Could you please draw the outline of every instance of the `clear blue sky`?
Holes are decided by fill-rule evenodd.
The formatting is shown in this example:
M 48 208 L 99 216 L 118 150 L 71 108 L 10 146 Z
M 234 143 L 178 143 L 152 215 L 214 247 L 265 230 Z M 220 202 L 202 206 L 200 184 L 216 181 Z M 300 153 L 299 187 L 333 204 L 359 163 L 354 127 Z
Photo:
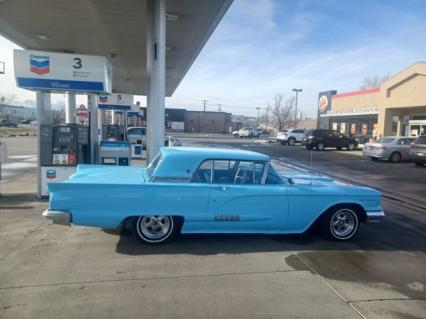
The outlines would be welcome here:
M 255 106 L 266 106 L 276 93 L 291 95 L 291 89 L 295 87 L 304 89 L 300 99 L 300 105 L 305 113 L 315 114 L 318 91 L 329 89 L 344 91 L 356 90 L 364 77 L 378 75 L 393 74 L 415 62 L 426 60 L 426 0 L 320 0 L 314 1 L 280 0 L 235 0 L 223 19 L 172 98 L 168 99 L 167 105 L 194 109 L 201 108 L 201 99 L 209 99 L 208 109 L 216 110 L 219 103 L 223 104 L 223 110 L 238 114 L 256 114 Z M 12 91 L 23 100 L 32 98 L 32 94 L 14 88 L 13 77 L 0 76 L 1 91 Z M 0 39 L 0 60 L 9 61 L 13 45 L 4 39 Z

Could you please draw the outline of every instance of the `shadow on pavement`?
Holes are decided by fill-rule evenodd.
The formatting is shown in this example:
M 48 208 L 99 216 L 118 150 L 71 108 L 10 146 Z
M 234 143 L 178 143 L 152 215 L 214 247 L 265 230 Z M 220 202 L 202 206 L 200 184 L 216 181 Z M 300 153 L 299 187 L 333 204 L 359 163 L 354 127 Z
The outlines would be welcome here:
M 361 250 L 370 251 L 411 251 L 426 252 L 426 225 L 405 215 L 398 215 L 398 220 L 394 217 L 386 219 L 380 223 L 372 224 L 362 224 L 359 235 L 350 242 L 336 242 L 322 239 L 318 233 L 312 230 L 300 235 L 245 235 L 213 234 L 181 235 L 169 243 L 161 245 L 149 245 L 141 243 L 129 230 L 121 234 L 116 249 L 118 253 L 130 255 L 173 254 L 191 254 L 198 255 L 221 254 L 235 254 L 257 252 L 292 251 L 328 251 L 332 250 L 347 251 L 357 251 Z

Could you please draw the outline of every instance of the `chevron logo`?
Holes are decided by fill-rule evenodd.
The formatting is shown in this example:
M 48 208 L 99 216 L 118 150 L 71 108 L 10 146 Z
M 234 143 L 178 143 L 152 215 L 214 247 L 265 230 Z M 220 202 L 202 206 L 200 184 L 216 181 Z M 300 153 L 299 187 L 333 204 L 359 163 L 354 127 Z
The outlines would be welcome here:
M 50 71 L 50 61 L 48 56 L 46 56 L 32 55 L 34 54 L 30 55 L 30 71 L 39 75 L 43 75 L 49 73 Z

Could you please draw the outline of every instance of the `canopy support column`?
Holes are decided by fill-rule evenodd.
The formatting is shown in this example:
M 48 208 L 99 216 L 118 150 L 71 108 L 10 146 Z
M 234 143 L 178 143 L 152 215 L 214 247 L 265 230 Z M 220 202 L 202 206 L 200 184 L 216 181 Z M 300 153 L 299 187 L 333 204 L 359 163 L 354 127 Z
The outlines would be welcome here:
M 76 94 L 73 92 L 67 92 L 67 96 L 65 110 L 65 116 L 66 114 L 65 122 L 68 123 L 75 123 L 76 105 Z
M 165 128 L 165 42 L 166 36 L 165 32 L 166 22 L 166 0 L 147 0 L 147 42 L 146 46 L 147 50 L 147 159 L 149 163 L 156 155 L 164 144 Z
M 88 94 L 88 105 L 89 115 L 90 135 L 89 139 L 90 143 L 90 163 L 92 164 L 96 164 L 96 159 L 98 140 L 98 119 L 97 98 L 95 94 Z
M 37 160 L 37 198 L 41 198 L 42 196 L 41 182 L 42 178 L 41 173 L 41 133 L 42 135 L 41 129 L 42 125 L 51 125 L 51 97 L 50 93 L 41 91 L 36 91 L 36 101 L 37 109 L 36 113 L 37 119 L 37 155 L 38 153 Z

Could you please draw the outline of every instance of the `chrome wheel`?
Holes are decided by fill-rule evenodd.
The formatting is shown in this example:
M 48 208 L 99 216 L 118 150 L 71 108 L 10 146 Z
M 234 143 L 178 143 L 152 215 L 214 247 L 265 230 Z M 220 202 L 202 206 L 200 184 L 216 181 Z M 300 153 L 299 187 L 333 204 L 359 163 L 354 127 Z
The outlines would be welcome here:
M 355 145 L 353 143 L 349 143 L 351 144 L 348 144 L 347 148 L 349 151 L 353 151 L 355 149 Z
M 296 142 L 297 141 L 293 138 L 291 138 L 288 140 L 288 143 L 290 146 L 294 146 Z
M 349 209 L 342 209 L 337 211 L 331 216 L 330 221 L 330 231 L 333 237 L 337 239 L 348 239 L 352 237 L 356 232 L 358 228 L 358 218 L 355 212 Z
M 173 218 L 169 216 L 163 215 L 153 215 L 151 216 L 140 216 L 137 221 L 136 227 L 139 237 L 144 241 L 150 243 L 159 243 L 165 241 L 171 234 L 173 232 L 174 226 Z
M 325 145 L 322 143 L 318 143 L 316 147 L 318 149 L 316 150 L 323 151 L 325 149 Z
M 401 161 L 401 157 L 400 153 L 396 152 L 392 153 L 392 154 L 390 158 L 390 161 L 394 163 L 397 163 Z

